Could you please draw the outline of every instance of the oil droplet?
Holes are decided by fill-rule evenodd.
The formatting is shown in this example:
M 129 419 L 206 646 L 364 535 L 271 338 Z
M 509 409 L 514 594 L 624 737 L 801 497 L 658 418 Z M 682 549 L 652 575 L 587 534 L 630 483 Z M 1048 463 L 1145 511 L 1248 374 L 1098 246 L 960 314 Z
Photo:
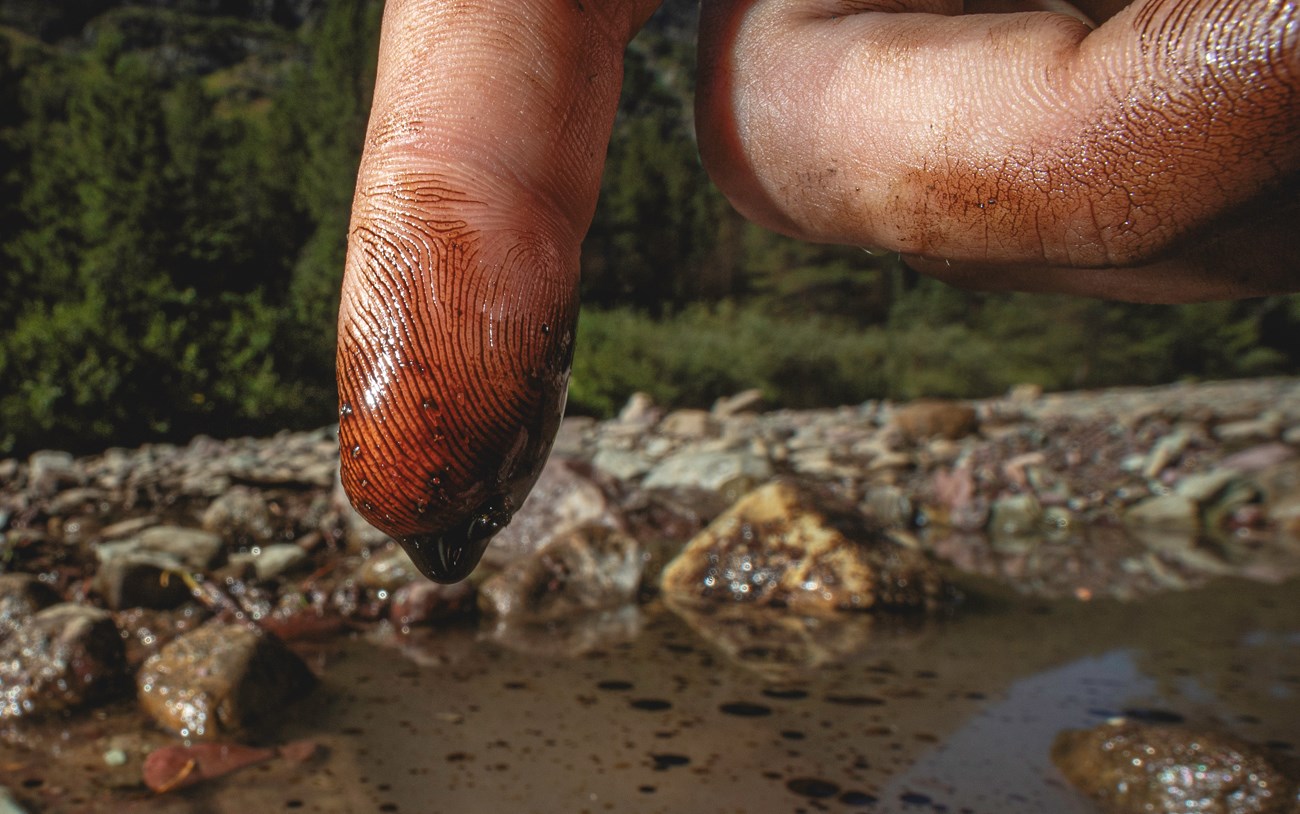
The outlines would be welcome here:
M 424 575 L 436 582 L 445 583 L 459 582 L 469 576 L 481 558 L 491 539 L 510 522 L 513 512 L 507 496 L 496 496 L 488 500 L 464 522 L 447 530 L 440 535 L 415 535 L 399 540 L 411 559 Z
M 650 698 L 630 700 L 630 706 L 636 709 L 646 711 L 660 711 L 672 708 L 672 703 L 664 699 Z
M 339 413 L 340 417 L 347 417 L 353 415 L 353 408 L 351 404 L 345 402 L 340 406 Z
M 827 798 L 838 794 L 840 790 L 838 786 L 832 782 L 816 778 L 794 778 L 787 782 L 787 788 L 795 794 L 811 798 Z
M 720 705 L 719 710 L 726 714 L 744 717 L 763 717 L 771 714 L 772 710 L 767 706 L 745 702 L 732 702 Z
M 548 323 L 542 323 L 541 328 L 541 333 L 544 335 L 548 335 L 550 332 L 550 327 Z
M 360 457 L 361 453 L 361 446 L 358 444 L 351 446 L 350 454 L 353 459 Z
M 654 764 L 654 771 L 665 771 L 672 767 L 689 765 L 691 763 L 689 756 L 671 753 L 654 754 L 653 752 L 650 756 Z

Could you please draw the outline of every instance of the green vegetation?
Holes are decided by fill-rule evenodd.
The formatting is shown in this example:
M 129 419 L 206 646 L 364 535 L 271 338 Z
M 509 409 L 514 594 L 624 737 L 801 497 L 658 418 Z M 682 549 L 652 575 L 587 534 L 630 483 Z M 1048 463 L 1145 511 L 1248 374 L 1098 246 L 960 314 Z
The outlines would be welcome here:
M 216 15 L 242 4 L 173 2 L 171 9 L 122 7 L 110 0 L 64 5 L 12 0 L 0 9 L 0 36 L 0 280 L 0 455 L 51 445 L 71 449 L 322 425 L 334 416 L 334 321 L 349 207 L 368 109 L 381 1 L 317 0 L 306 20 Z M 711 185 L 699 164 L 691 126 L 692 4 L 672 0 L 628 52 L 625 87 L 597 214 L 582 254 L 584 302 L 569 409 L 608 416 L 635 390 L 647 390 L 663 403 L 704 405 L 720 395 L 757 385 L 778 405 L 802 407 L 927 394 L 985 396 L 1022 381 L 1051 389 L 1300 371 L 1300 297 L 1158 309 L 1067 298 L 962 293 L 908 273 L 894 260 L 852 248 L 800 245 L 742 222 Z

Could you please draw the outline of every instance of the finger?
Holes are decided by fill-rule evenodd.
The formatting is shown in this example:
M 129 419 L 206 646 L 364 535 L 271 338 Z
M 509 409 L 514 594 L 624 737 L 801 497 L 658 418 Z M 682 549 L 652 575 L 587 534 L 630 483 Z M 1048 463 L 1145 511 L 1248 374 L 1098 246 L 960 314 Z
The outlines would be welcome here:
M 621 54 L 628 40 L 658 3 L 647 0 L 390 0 L 386 8 L 374 100 L 354 203 L 339 318 L 338 373 L 343 484 L 355 506 L 371 523 L 399 540 L 427 575 L 446 582 L 467 576 L 490 538 L 521 504 L 547 456 L 563 408 L 577 315 L 578 249 L 594 210 L 601 169 L 621 83 Z
M 1152 259 L 1229 208 L 1241 205 L 1300 170 L 1300 8 L 1296 4 L 1230 0 L 1140 0 L 1093 31 L 1077 19 L 1051 13 L 957 16 L 959 3 L 936 0 L 706 0 L 702 21 L 697 121 L 703 158 L 712 176 L 741 211 L 771 228 L 808 239 L 875 246 L 935 260 L 1097 267 L 1130 265 Z

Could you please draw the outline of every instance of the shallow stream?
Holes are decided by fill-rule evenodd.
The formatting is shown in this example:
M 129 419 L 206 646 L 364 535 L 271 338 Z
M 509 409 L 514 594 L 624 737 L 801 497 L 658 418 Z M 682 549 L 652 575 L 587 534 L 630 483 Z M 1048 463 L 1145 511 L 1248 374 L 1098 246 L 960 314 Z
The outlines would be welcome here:
M 276 743 L 306 737 L 325 747 L 306 765 L 277 759 L 194 788 L 158 796 L 104 789 L 95 752 L 77 748 L 123 726 L 119 715 L 70 718 L 27 732 L 25 749 L 0 745 L 0 767 L 9 786 L 50 811 L 263 812 L 755 812 L 841 811 L 1088 814 L 1098 809 L 1067 785 L 1047 756 L 1055 733 L 1124 714 L 1228 731 L 1295 759 L 1300 746 L 1300 581 L 1277 586 L 1233 581 L 1135 603 L 1026 601 L 980 592 L 950 620 L 893 630 L 864 617 L 840 623 L 794 621 L 785 616 L 685 617 L 657 604 L 610 614 L 578 628 L 492 631 L 470 627 L 422 630 L 407 636 L 387 628 L 313 647 L 307 656 L 324 681 L 271 736 Z M 63 753 L 61 762 L 35 759 L 45 750 Z

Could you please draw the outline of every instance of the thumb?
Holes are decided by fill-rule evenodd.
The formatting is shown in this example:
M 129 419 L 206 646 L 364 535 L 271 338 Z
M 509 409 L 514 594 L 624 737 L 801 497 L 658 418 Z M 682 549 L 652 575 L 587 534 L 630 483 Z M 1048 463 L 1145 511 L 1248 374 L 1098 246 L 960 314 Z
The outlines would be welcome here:
M 657 5 L 657 0 L 486 0 L 389 0 L 385 12 L 374 101 L 354 201 L 339 318 L 338 373 L 343 486 L 365 519 L 400 541 L 426 576 L 450 582 L 468 576 L 492 536 L 522 503 L 544 464 L 563 409 L 576 322 L 579 245 L 590 223 L 621 83 L 621 56 L 627 42 Z

